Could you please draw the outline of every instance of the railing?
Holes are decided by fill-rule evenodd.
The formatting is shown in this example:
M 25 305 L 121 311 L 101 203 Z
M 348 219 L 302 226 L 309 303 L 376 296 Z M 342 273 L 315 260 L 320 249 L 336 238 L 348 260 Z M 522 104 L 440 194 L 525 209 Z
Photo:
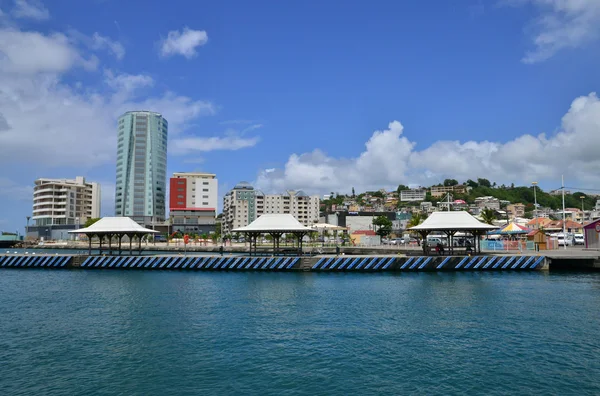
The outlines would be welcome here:
M 482 240 L 480 244 L 481 250 L 494 251 L 518 251 L 535 250 L 535 242 L 531 241 L 519 240 Z M 546 245 L 546 250 L 554 250 L 558 249 L 558 241 L 554 238 L 547 238 Z

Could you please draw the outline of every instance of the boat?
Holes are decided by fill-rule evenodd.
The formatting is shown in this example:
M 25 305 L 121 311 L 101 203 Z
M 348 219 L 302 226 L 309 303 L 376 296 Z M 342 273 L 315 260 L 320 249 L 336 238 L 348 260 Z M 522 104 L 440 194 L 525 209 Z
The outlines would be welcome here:
M 22 238 L 18 235 L 14 234 L 3 233 L 1 234 L 0 235 L 0 249 L 4 248 L 8 248 L 12 247 L 21 242 L 22 242 Z

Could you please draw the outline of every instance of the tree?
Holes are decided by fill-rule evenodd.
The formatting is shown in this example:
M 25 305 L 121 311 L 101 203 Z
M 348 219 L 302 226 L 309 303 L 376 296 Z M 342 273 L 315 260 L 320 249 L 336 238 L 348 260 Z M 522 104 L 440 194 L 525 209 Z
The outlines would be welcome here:
M 488 224 L 492 225 L 494 220 L 496 220 L 496 216 L 495 211 L 489 208 L 487 208 L 482 210 L 481 215 L 482 220 L 487 224 Z
M 355 192 L 355 188 L 353 186 L 352 189 L 352 198 L 355 198 L 356 196 Z
M 401 191 L 409 190 L 410 188 L 408 186 L 401 184 L 400 184 L 397 189 L 397 192 L 400 196 Z
M 413 214 L 407 225 L 407 228 L 411 228 L 416 226 L 422 223 L 427 217 L 427 216 L 421 213 L 415 213 L 417 214 Z
M 469 179 L 464 183 L 468 186 L 474 188 L 478 187 L 479 185 L 478 183 L 470 179 Z
M 392 221 L 390 220 L 385 216 L 379 216 L 373 219 L 373 225 L 375 226 L 377 235 L 382 236 L 380 237 L 385 237 L 391 233 L 392 231 Z
M 85 222 L 84 227 L 85 228 L 86 228 L 94 224 L 95 223 L 101 219 L 99 218 L 90 218 Z
M 478 178 L 477 181 L 480 186 L 485 187 L 491 188 L 492 186 L 491 182 L 487 179 L 483 178 Z
M 455 186 L 459 184 L 457 180 L 453 179 L 445 179 L 443 183 L 443 185 L 447 187 L 451 186 Z

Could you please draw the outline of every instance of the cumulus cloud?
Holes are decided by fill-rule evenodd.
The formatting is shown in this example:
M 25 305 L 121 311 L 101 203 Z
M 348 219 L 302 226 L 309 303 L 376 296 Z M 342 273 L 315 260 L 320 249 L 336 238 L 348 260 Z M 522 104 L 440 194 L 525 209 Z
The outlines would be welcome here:
M 14 0 L 14 8 L 12 12 L 13 16 L 17 18 L 38 20 L 39 21 L 46 20 L 50 18 L 50 14 L 47 8 L 45 8 L 41 1 L 37 0 Z
M 505 0 L 504 3 L 517 6 L 530 4 L 539 9 L 540 14 L 532 23 L 531 29 L 534 48 L 526 54 L 522 60 L 525 63 L 534 63 L 543 61 L 548 59 L 563 49 L 576 48 L 581 47 L 600 37 L 600 1 L 596 0 Z
M 197 54 L 197 48 L 206 44 L 208 40 L 208 37 L 206 31 L 188 29 L 188 27 L 184 27 L 182 31 L 175 30 L 168 33 L 167 38 L 160 42 L 160 56 L 167 57 L 175 55 L 181 55 L 188 59 L 194 58 Z
M 389 124 L 388 129 L 374 132 L 360 155 L 353 158 L 334 158 L 319 150 L 302 154 L 292 154 L 283 168 L 267 170 L 260 172 L 255 183 L 259 188 L 270 191 L 279 191 L 287 189 L 302 189 L 319 192 L 339 191 L 346 192 L 352 187 L 362 190 L 385 188 L 394 188 L 399 184 L 411 184 L 428 185 L 437 183 L 446 178 L 454 178 L 463 181 L 470 178 L 485 177 L 500 183 L 522 182 L 527 184 L 533 180 L 558 183 L 562 174 L 585 185 L 597 185 L 600 181 L 597 169 L 600 169 L 600 157 L 597 153 L 597 148 L 600 144 L 600 100 L 594 92 L 586 96 L 576 98 L 563 118 L 560 130 L 554 134 L 524 135 L 507 142 L 477 141 L 462 142 L 449 140 L 439 141 L 420 151 L 414 150 L 415 145 L 402 135 L 402 125 L 396 121 Z
M 71 45 L 68 38 L 63 34 L 57 33 L 46 35 L 36 32 L 25 32 L 11 28 L 0 30 L 0 72 L 7 73 L 16 73 L 20 75 L 32 75 L 46 73 L 62 73 L 76 66 L 82 66 L 89 69 L 94 69 L 97 61 L 92 58 L 85 59 L 75 47 Z
M 82 55 L 84 51 L 63 34 L 44 34 L 36 32 L 26 32 L 15 29 L 0 29 L 0 163 L 17 163 L 25 158 L 28 164 L 41 164 L 51 166 L 94 166 L 112 163 L 116 152 L 116 131 L 115 120 L 122 112 L 133 109 L 158 110 L 169 120 L 171 129 L 177 131 L 199 116 L 212 113 L 216 110 L 211 103 L 196 100 L 171 92 L 155 95 L 145 94 L 142 100 L 138 94 L 155 83 L 151 76 L 104 71 L 104 89 L 97 90 L 77 84 L 69 84 L 64 77 L 76 67 L 90 68 L 93 58 L 86 58 Z

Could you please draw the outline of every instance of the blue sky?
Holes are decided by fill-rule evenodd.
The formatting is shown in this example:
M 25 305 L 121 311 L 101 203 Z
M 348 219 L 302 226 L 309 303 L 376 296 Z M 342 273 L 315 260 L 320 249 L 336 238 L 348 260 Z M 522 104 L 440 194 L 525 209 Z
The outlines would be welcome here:
M 561 0 L 349 1 L 345 2 L 321 1 L 171 1 L 167 3 L 105 0 L 56 1 L 0 0 L 0 230 L 21 230 L 31 210 L 31 188 L 34 178 L 84 176 L 103 185 L 103 215 L 113 214 L 116 118 L 123 111 L 141 109 L 160 111 L 170 122 L 168 171 L 204 171 L 217 173 L 222 194 L 242 179 L 270 192 L 301 188 L 313 193 L 388 188 L 403 184 L 430 185 L 452 176 L 460 181 L 483 176 L 500 183 L 527 184 L 536 179 L 543 188 L 557 188 L 563 173 L 569 186 L 599 189 L 600 102 L 594 92 L 598 91 L 600 63 L 600 4 L 595 0 Z

